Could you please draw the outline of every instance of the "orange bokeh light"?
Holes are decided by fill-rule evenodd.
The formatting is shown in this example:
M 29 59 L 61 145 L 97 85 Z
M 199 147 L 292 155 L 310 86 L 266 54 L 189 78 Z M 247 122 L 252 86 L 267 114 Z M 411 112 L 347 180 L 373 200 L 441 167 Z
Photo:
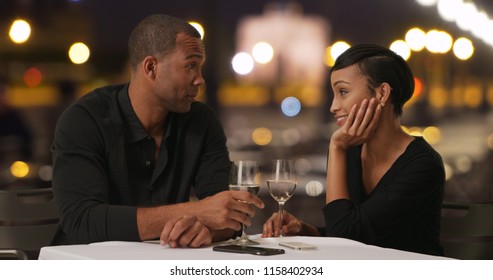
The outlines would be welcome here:
M 415 77 L 414 78 L 415 86 L 413 96 L 413 98 L 417 98 L 418 97 L 422 94 L 423 90 L 423 84 L 421 80 L 419 78 Z
M 40 70 L 34 67 L 30 67 L 32 68 L 27 69 L 24 74 L 23 77 L 24 83 L 29 87 L 35 87 L 39 86 L 42 80 L 42 74 Z

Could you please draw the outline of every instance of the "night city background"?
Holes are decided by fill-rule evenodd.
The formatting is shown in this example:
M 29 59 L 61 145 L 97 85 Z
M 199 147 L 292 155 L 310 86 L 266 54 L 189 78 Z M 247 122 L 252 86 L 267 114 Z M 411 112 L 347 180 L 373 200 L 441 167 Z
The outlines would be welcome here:
M 286 203 L 286 209 L 297 212 L 301 218 L 318 226 L 324 226 L 320 210 L 325 204 L 325 169 L 328 140 L 336 125 L 328 109 L 332 98 L 327 74 L 338 51 L 350 45 L 361 43 L 374 43 L 393 48 L 407 59 L 416 77 L 417 86 L 414 97 L 404 109 L 403 125 L 412 135 L 422 135 L 442 156 L 447 170 L 446 200 L 459 201 L 490 202 L 493 198 L 493 2 L 488 0 L 460 1 L 373 0 L 369 1 L 343 0 L 270 1 L 250 0 L 182 0 L 178 1 L 136 0 L 113 1 L 103 0 L 1 0 L 0 8 L 0 119 L 4 110 L 17 110 L 24 121 L 25 129 L 15 124 L 17 135 L 0 135 L 0 188 L 6 189 L 50 187 L 51 181 L 51 158 L 50 147 L 57 118 L 71 102 L 93 89 L 106 84 L 128 82 L 129 72 L 126 57 L 127 38 L 132 28 L 145 16 L 156 13 L 167 13 L 203 26 L 207 59 L 204 69 L 206 84 L 199 98 L 212 106 L 222 120 L 227 135 L 231 160 L 248 159 L 258 160 L 266 174 L 273 158 L 292 158 L 296 160 L 299 187 L 292 199 Z M 263 222 L 276 209 L 277 203 L 267 194 L 265 179 L 261 195 L 268 207 L 257 215 L 249 232 L 258 233 Z M 13 23 L 20 18 L 29 25 L 30 33 L 25 41 L 14 42 Z M 69 48 L 76 42 L 83 43 L 82 54 L 69 57 Z M 469 3 L 468 8 L 451 9 L 439 3 Z M 433 35 L 444 41 L 426 43 Z M 476 16 L 464 18 L 468 11 L 476 11 Z M 259 41 L 263 43 L 256 54 L 253 49 Z

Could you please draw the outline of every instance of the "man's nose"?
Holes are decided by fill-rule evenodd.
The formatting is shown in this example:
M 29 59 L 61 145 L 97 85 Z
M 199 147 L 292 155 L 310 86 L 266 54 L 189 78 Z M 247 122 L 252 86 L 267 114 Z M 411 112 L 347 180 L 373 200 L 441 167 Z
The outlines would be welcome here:
M 201 72 L 199 72 L 195 78 L 193 82 L 194 85 L 199 86 L 204 85 L 205 83 L 205 79 L 203 77 Z

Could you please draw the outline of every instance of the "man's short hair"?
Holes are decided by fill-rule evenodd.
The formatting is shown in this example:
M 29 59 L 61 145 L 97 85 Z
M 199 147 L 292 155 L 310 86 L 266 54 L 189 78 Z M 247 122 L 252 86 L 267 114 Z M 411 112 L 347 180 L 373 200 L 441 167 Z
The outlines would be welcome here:
M 179 33 L 185 33 L 185 34 L 193 37 L 200 38 L 200 34 L 194 27 L 184 20 L 171 16 L 163 14 L 156 14 L 144 18 L 133 30 L 129 38 L 128 43 L 129 59 L 132 69 L 136 69 L 138 64 L 147 56 L 164 56 L 172 52 L 176 46 L 176 38 Z

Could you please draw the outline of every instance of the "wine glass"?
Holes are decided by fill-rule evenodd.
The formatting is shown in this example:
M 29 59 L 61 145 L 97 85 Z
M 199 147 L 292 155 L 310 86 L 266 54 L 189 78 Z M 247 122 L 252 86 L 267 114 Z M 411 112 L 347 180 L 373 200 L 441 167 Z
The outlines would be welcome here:
M 246 191 L 256 195 L 259 193 L 260 187 L 260 181 L 259 166 L 256 161 L 236 161 L 232 163 L 230 174 L 229 189 L 233 191 Z M 246 233 L 246 225 L 242 224 L 242 234 L 239 240 L 235 241 L 234 244 L 241 245 L 258 245 L 258 243 L 249 239 Z
M 273 169 L 271 177 L 267 181 L 267 185 L 270 193 L 273 198 L 278 202 L 279 206 L 279 216 L 281 228 L 280 229 L 280 237 L 283 237 L 282 224 L 283 226 L 283 207 L 285 202 L 290 199 L 296 189 L 297 183 L 294 168 L 294 164 L 293 160 L 279 159 L 273 161 Z

